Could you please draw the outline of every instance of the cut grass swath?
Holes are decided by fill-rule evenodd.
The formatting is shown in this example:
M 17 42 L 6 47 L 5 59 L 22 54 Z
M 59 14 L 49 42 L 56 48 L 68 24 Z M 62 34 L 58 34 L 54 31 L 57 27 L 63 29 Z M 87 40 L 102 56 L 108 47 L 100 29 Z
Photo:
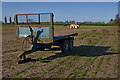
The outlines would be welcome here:
M 90 32 L 92 33 L 89 32 L 88 34 L 84 35 L 83 36 L 78 38 L 79 39 L 83 39 L 91 35 L 95 34 L 95 32 Z
M 61 64 L 66 61 L 66 60 L 70 58 L 69 56 L 68 58 L 67 58 L 64 60 L 59 61 L 58 63 L 49 67 L 46 72 L 43 73 L 47 73 L 47 72 L 52 70 L 56 68 L 58 66 L 60 65 L 58 64 Z
M 51 61 L 48 60 L 45 60 L 41 58 L 38 58 L 37 60 L 43 63 L 47 63 Z
M 50 71 L 54 69 L 57 65 L 54 65 L 50 67 L 46 70 Z
M 82 77 L 85 76 L 89 68 L 88 67 L 81 73 L 80 78 L 84 78 Z
M 98 64 L 95 70 L 96 71 L 91 73 L 96 74 L 97 74 L 99 68 L 103 59 L 103 55 L 100 59 Z
M 110 60 L 110 57 L 107 57 L 106 59 L 106 63 L 107 65 Z
M 97 57 L 98 56 L 94 57 L 87 67 L 86 67 L 79 77 L 82 78 L 85 76 L 91 64 L 92 65 L 93 64 Z

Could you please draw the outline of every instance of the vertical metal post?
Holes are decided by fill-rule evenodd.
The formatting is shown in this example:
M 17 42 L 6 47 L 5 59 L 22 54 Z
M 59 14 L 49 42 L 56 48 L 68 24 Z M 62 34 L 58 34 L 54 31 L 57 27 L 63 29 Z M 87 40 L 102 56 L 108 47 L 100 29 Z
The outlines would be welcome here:
M 52 39 L 54 39 L 54 28 L 53 17 L 53 13 L 51 13 L 51 21 L 52 33 Z
M 15 24 L 18 25 L 17 15 L 15 15 Z
M 16 32 L 17 41 L 19 37 L 19 27 L 17 26 L 18 24 L 18 16 L 16 14 L 14 18 L 15 21 L 17 33 Z
M 40 24 L 40 14 L 38 14 L 39 26 Z
M 26 23 L 28 26 L 28 16 L 26 14 Z

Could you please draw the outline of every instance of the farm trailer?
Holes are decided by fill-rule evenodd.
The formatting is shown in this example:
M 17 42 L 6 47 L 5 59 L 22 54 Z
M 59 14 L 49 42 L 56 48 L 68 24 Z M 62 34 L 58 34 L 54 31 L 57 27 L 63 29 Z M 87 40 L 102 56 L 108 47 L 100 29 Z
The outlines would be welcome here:
M 36 13 L 32 14 L 16 14 L 15 17 L 15 21 L 17 29 L 17 39 L 18 41 L 22 41 L 22 50 L 25 52 L 23 53 L 19 56 L 22 60 L 22 58 L 25 59 L 25 55 L 29 52 L 33 52 L 39 49 L 40 50 L 45 50 L 45 48 L 51 49 L 52 44 L 53 45 L 58 46 L 60 46 L 62 52 L 66 53 L 71 50 L 72 50 L 73 46 L 74 35 L 75 36 L 79 35 L 76 33 L 62 36 L 60 35 L 54 35 L 54 28 L 53 17 L 53 13 Z

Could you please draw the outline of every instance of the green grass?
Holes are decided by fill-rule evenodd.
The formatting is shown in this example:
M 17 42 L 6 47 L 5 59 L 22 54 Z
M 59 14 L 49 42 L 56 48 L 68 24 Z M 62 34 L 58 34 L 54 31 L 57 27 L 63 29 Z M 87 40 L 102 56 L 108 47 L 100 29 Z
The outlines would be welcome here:
M 106 63 L 107 65 L 110 60 L 110 57 L 107 57 L 106 59 Z
M 94 57 L 92 61 L 90 63 L 91 66 L 97 58 L 97 57 L 98 56 Z
M 87 25 L 80 25 L 80 28 L 77 29 L 83 28 L 84 29 L 99 29 L 112 28 L 117 28 L 119 26 L 102 26 L 90 25 L 91 26 Z M 58 24 L 54 25 L 54 27 L 61 28 L 65 27 L 68 28 L 69 28 L 69 25 L 65 26 L 63 25 L 65 24 L 57 25 Z M 2 24 L 2 27 L 15 27 L 15 24 Z
M 113 65 L 114 69 L 118 69 L 118 64 L 115 64 Z
M 2 24 L 0 24 L 0 27 L 2 27 Z
M 96 35 L 99 35 L 101 33 L 97 32 Z
M 89 68 L 88 67 L 93 64 L 97 57 L 97 56 L 93 58 L 92 61 L 91 60 L 91 58 L 90 58 L 86 61 L 88 62 L 90 61 L 92 62 L 88 63 L 86 64 L 88 65 L 86 69 L 84 69 L 84 70 L 79 77 L 82 78 L 85 76 Z M 85 65 L 85 64 L 84 63 L 84 65 Z
M 48 71 L 49 71 L 53 70 L 57 65 L 54 65 L 50 67 L 49 66 Z
M 81 73 L 80 78 L 84 78 L 82 77 L 85 76 L 89 68 L 88 67 Z
M 84 66 L 89 66 L 89 64 L 87 64 L 91 61 L 91 57 L 90 59 L 89 57 L 83 65 Z
M 119 26 L 96 26 L 92 25 L 94 26 L 80 26 L 80 28 L 87 29 L 100 29 L 113 28 L 117 28 Z
M 81 57 L 80 56 L 76 56 L 71 60 L 79 60 Z
M 91 39 L 86 39 L 87 43 L 90 44 L 91 44 Z
M 83 39 L 96 33 L 96 31 L 94 32 L 89 32 L 85 33 L 85 36 L 83 32 L 83 36 L 78 38 L 79 39 Z M 81 33 L 80 35 L 82 35 Z
M 92 65 L 96 58 L 97 58 L 97 56 L 92 59 L 92 58 L 88 58 L 85 63 L 83 64 L 83 66 L 88 66 L 83 70 L 83 67 L 81 67 L 81 68 L 77 67 L 76 69 L 79 69 L 77 72 L 74 72 L 75 73 L 72 72 L 68 75 L 69 78 L 71 76 L 73 78 L 77 77 L 77 76 L 81 78 L 83 78 L 86 74 L 89 68 L 88 68 L 90 65 Z M 83 70 L 83 72 L 80 71 Z M 78 76 L 80 74 L 80 76 Z M 81 73 L 81 74 L 80 73 Z
M 103 55 L 100 59 L 98 64 L 94 72 L 91 73 L 96 74 L 97 74 L 99 68 L 103 59 Z
M 16 75 L 18 75 L 26 71 L 24 70 L 21 71 L 16 73 Z
M 69 78 L 73 73 L 72 72 L 66 77 Z
M 35 56 L 34 55 L 30 55 L 30 57 L 34 58 Z
M 86 41 L 88 44 L 93 46 L 99 43 L 99 41 L 104 37 L 101 36 L 97 37 L 96 35 L 100 35 L 100 33 L 98 32 L 93 33 L 95 34 L 95 36 L 93 39 L 94 34 L 92 37 L 86 39 Z
M 83 37 L 79 37 L 78 39 L 83 39 Z
M 36 67 L 33 65 L 31 66 L 30 66 L 27 68 L 16 73 L 16 75 L 18 75 L 22 73 L 31 68 L 32 68 Z
M 74 78 L 77 76 L 75 75 L 70 76 L 73 78 Z
M 103 59 L 103 55 L 100 59 L 100 60 L 97 66 L 97 70 L 99 68 Z
M 72 65 L 72 61 L 71 61 L 67 63 L 65 64 L 70 68 Z
M 106 39 L 104 40 L 100 43 L 100 46 L 105 45 L 107 43 Z
M 51 61 L 48 60 L 43 60 L 42 58 L 38 58 L 37 60 L 43 63 L 47 63 Z
M 110 48 L 110 51 L 114 52 L 116 50 L 113 48 L 114 47 Z
M 15 27 L 15 24 L 2 24 L 2 27 Z
M 64 60 L 62 60 L 57 63 L 60 64 L 66 61 Z
M 89 33 L 89 31 L 85 31 L 87 32 L 81 33 L 78 35 L 82 35 L 82 36 L 88 33 Z
M 96 70 L 95 72 L 92 72 L 92 74 L 97 74 Z
M 97 32 L 92 32 L 86 35 L 85 36 L 85 37 L 95 34 Z
M 98 44 L 101 39 L 102 41 L 103 37 L 98 37 L 97 39 L 97 37 L 91 40 L 91 45 L 93 46 Z
M 58 66 L 60 65 L 57 65 L 63 63 L 68 59 L 72 57 L 69 57 L 64 60 L 59 61 L 57 64 L 51 66 L 47 69 L 48 70 L 42 73 L 44 74 L 48 73 L 47 72 L 52 70 Z
M 96 76 L 92 76 L 92 78 L 96 78 Z
M 36 74 L 33 73 L 28 76 L 38 77 Z

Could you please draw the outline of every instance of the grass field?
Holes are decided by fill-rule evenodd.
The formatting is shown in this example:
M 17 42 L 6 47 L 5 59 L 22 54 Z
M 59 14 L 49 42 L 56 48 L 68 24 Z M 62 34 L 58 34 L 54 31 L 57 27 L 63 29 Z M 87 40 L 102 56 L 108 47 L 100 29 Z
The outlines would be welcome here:
M 25 63 L 19 64 L 17 62 L 21 60 L 18 57 L 18 55 L 22 52 L 21 49 L 21 42 L 18 42 L 16 39 L 16 32 L 15 30 L 16 28 L 9 25 L 9 26 L 4 27 L 3 25 L 2 29 L 3 33 L 3 38 L 2 42 L 3 46 L 2 58 L 3 70 L 2 75 L 3 73 L 3 77 L 18 78 L 33 78 L 37 77 L 46 78 L 117 78 L 118 70 L 118 35 L 117 26 L 80 26 L 80 28 L 78 29 L 69 29 L 69 26 L 59 26 L 55 25 L 55 35 L 62 35 L 74 33 L 78 33 L 78 36 L 76 36 L 74 42 L 74 46 L 73 50 L 67 53 L 61 53 L 61 49 L 60 51 L 59 47 L 53 46 L 53 50 L 47 51 L 37 51 L 27 55 L 27 57 L 31 57 L 33 59 L 30 61 Z

